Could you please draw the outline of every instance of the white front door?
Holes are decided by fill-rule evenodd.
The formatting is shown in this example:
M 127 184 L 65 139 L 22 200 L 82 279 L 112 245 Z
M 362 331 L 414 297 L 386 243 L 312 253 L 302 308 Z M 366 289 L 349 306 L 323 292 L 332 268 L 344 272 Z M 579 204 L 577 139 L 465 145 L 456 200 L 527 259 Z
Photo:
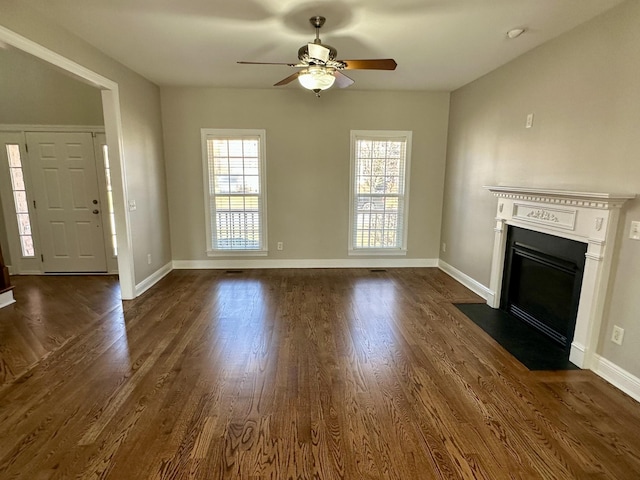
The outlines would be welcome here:
M 37 133 L 26 133 L 29 160 L 33 185 L 33 196 L 35 202 L 43 259 L 43 269 L 45 273 L 64 272 L 106 272 L 106 262 L 101 209 L 92 135 L 88 133 L 53 133 L 47 132 Z

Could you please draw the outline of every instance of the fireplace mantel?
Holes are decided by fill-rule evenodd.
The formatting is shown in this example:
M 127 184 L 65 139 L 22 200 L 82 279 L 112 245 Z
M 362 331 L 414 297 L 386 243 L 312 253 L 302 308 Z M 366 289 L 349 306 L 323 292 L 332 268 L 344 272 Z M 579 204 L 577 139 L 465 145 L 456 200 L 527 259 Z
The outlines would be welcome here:
M 484 186 L 498 198 L 493 255 L 488 303 L 493 308 L 499 308 L 503 273 L 508 225 L 514 226 L 587 243 L 586 260 L 575 331 L 570 353 L 570 361 L 582 368 L 591 368 L 600 332 L 615 242 L 620 209 L 626 201 L 635 198 L 636 194 L 601 193 L 506 186 Z

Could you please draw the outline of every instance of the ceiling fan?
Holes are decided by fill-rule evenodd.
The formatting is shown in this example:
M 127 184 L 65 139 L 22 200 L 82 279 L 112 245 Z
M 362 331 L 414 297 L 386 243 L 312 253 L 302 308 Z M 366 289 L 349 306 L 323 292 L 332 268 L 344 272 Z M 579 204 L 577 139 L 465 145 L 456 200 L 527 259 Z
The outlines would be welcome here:
M 298 51 L 298 63 L 249 62 L 243 61 L 237 62 L 241 64 L 282 65 L 303 69 L 278 82 L 273 86 L 284 86 L 297 79 L 303 87 L 313 91 L 319 97 L 321 91 L 329 88 L 335 84 L 338 88 L 344 88 L 353 84 L 354 80 L 340 72 L 344 70 L 395 70 L 397 63 L 392 59 L 337 60 L 337 50 L 333 47 L 322 44 L 319 35 L 320 28 L 325 24 L 327 18 L 320 16 L 313 16 L 309 20 L 311 24 L 316 30 L 316 37 L 313 42 L 303 46 Z

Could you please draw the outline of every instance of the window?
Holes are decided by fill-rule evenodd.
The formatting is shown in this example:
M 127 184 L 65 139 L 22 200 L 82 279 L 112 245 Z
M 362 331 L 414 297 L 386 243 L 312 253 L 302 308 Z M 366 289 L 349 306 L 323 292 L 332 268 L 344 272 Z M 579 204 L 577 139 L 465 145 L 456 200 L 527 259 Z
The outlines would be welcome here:
M 408 189 L 411 143 L 411 131 L 351 131 L 351 197 L 349 254 L 406 254 L 406 243 L 408 200 Z
M 19 144 L 6 144 L 6 149 L 8 158 L 11 183 L 17 220 L 22 257 L 35 257 L 35 252 L 32 234 L 31 223 L 28 207 L 28 203 Z
M 265 130 L 231 130 L 201 129 L 205 185 L 205 201 L 207 240 L 207 252 L 211 255 L 233 255 L 242 254 L 267 255 L 266 242 L 265 153 Z
M 107 202 L 108 214 L 111 236 L 111 248 L 114 257 L 117 257 L 117 242 L 115 220 L 115 215 L 113 199 L 113 193 L 111 179 L 111 172 L 108 151 L 108 146 L 102 143 L 101 147 L 104 161 L 104 165 L 106 184 Z

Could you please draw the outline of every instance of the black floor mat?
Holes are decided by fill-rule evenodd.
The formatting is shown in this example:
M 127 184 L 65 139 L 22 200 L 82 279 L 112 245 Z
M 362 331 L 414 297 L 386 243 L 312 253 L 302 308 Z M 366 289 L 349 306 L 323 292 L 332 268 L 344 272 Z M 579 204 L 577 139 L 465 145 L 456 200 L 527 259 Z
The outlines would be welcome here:
M 456 304 L 457 308 L 492 337 L 502 346 L 530 370 L 570 370 L 579 368 L 569 361 L 569 352 L 565 350 L 555 342 L 520 320 L 501 310 L 491 308 L 486 304 Z

